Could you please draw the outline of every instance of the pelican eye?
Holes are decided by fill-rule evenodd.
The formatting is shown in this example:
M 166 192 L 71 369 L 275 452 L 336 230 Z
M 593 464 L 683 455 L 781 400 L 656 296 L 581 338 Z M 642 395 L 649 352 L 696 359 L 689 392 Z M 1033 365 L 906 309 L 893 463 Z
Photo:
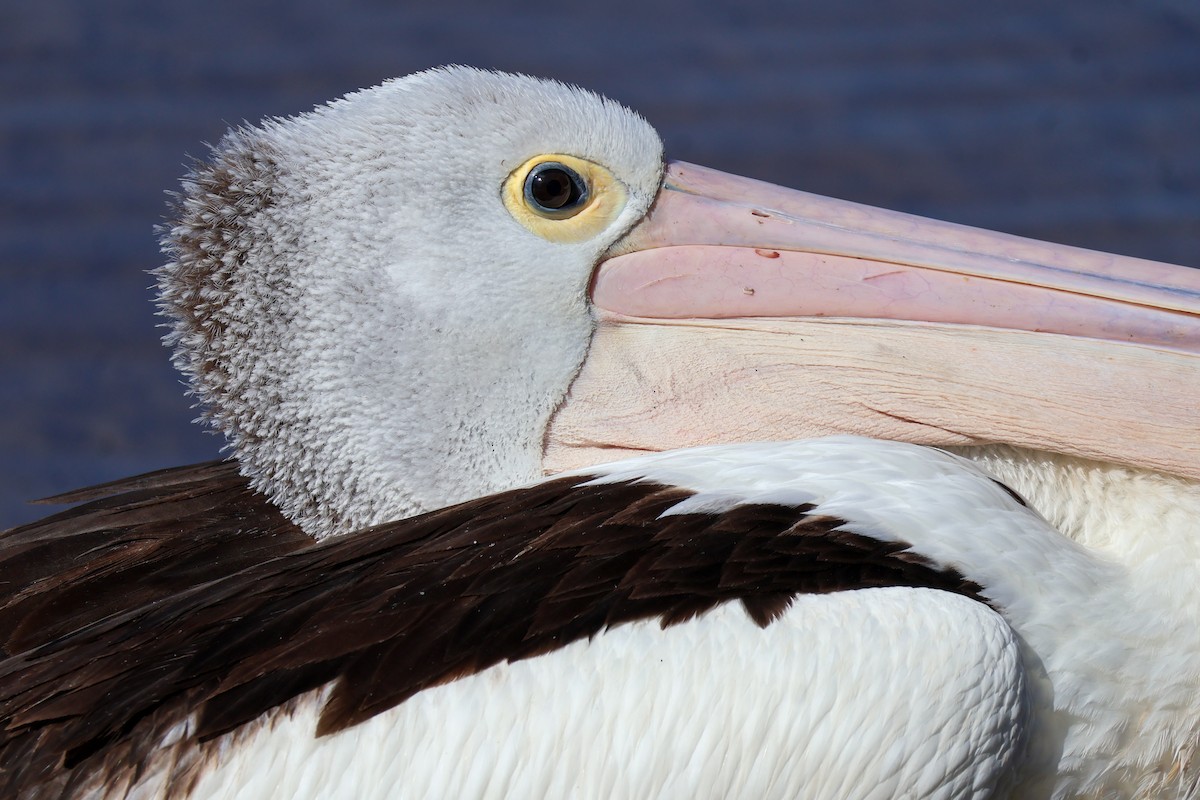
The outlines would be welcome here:
M 524 195 L 527 203 L 535 212 L 554 219 L 563 219 L 575 215 L 586 206 L 590 192 L 584 178 L 571 168 L 556 161 L 546 161 L 535 166 L 527 175 L 524 186 Z
M 578 243 L 601 237 L 617 219 L 626 205 L 628 194 L 626 187 L 608 168 L 596 162 L 564 153 L 543 153 L 529 158 L 510 172 L 501 186 L 500 195 L 505 208 L 515 221 L 537 236 L 555 243 Z

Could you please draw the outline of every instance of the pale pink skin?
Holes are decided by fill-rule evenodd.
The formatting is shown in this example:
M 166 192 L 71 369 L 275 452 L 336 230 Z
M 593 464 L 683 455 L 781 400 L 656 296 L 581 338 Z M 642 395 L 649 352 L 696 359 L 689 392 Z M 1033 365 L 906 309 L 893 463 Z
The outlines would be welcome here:
M 808 194 L 680 162 L 670 162 L 653 211 L 597 270 L 591 299 L 598 308 L 623 315 L 652 318 L 845 317 L 970 324 L 1015 330 L 1056 333 L 1200 352 L 1200 270 L 1031 240 Z
M 594 274 L 592 292 L 597 325 L 588 356 L 546 433 L 542 468 L 550 474 L 640 452 L 737 441 L 783 440 L 845 432 L 935 446 L 1006 444 L 1200 479 L 1200 270 L 1044 243 L 821 197 L 678 162 L 670 163 L 651 213 L 611 250 Z

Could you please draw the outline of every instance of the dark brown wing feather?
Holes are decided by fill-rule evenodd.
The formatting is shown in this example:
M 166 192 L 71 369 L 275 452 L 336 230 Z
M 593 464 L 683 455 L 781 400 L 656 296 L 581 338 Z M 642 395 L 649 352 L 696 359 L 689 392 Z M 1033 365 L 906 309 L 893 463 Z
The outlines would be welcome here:
M 213 462 L 162 471 L 58 497 L 66 502 L 85 496 L 100 499 L 0 534 L 0 656 L 30 650 L 105 617 L 169 597 L 190 586 L 209 582 L 313 542 L 262 496 L 249 490 L 233 462 Z
M 430 687 L 508 660 L 537 656 L 626 621 L 658 617 L 664 626 L 702 614 L 720 603 L 739 599 L 758 625 L 770 624 L 797 593 L 886 585 L 929 586 L 978 597 L 979 588 L 952 570 L 938 568 L 897 545 L 837 530 L 842 521 L 813 515 L 810 508 L 747 504 L 720 514 L 660 515 L 689 494 L 648 482 L 579 487 L 579 479 L 558 479 L 315 544 L 307 540 L 226 465 L 211 465 L 92 504 L 7 534 L 0 542 L 0 568 L 18 576 L 0 609 L 0 641 L 8 657 L 0 661 L 0 796 L 37 795 L 42 784 L 62 795 L 89 776 L 131 778 L 167 727 L 198 711 L 197 742 L 220 736 L 307 691 L 337 680 L 321 718 L 319 734 L 352 726 Z

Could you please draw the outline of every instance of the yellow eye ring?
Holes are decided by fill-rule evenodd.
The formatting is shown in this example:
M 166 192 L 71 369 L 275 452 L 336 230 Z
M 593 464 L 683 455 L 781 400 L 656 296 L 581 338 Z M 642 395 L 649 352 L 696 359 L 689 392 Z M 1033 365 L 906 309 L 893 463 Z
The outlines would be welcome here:
M 580 242 L 597 235 L 618 216 L 627 199 L 625 187 L 610 171 L 596 163 L 564 154 L 542 154 L 527 160 L 506 177 L 502 190 L 504 206 L 514 218 L 528 230 L 550 241 L 564 243 Z

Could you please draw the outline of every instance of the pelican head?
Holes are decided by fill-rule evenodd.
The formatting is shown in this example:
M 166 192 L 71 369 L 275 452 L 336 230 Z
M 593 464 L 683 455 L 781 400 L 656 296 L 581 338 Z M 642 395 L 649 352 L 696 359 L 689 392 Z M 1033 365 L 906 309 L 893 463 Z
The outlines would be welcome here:
M 196 166 L 178 202 L 178 218 L 163 240 L 172 261 L 159 271 L 162 310 L 174 323 L 168 340 L 208 418 L 225 436 L 247 474 L 293 519 L 317 536 L 383 522 L 540 477 L 544 431 L 587 353 L 594 323 L 587 296 L 592 270 L 605 251 L 646 213 L 662 181 L 662 144 L 642 117 L 591 93 L 552 82 L 463 68 L 426 71 L 357 93 L 304 115 L 231 131 L 214 149 L 211 163 Z
M 529 481 L 543 474 L 636 452 L 724 441 L 787 438 L 845 432 L 938 445 L 1012 445 L 1183 476 L 1200 478 L 1200 436 L 1195 416 L 1200 280 L 1192 270 L 1040 243 L 816 197 L 663 159 L 661 140 L 640 116 L 594 94 L 550 81 L 456 67 L 423 72 L 354 94 L 308 113 L 230 132 L 187 179 L 163 243 L 171 261 L 158 271 L 162 310 L 173 326 L 167 340 L 207 419 L 225 435 L 244 472 L 294 520 L 316 537 L 346 531 Z

